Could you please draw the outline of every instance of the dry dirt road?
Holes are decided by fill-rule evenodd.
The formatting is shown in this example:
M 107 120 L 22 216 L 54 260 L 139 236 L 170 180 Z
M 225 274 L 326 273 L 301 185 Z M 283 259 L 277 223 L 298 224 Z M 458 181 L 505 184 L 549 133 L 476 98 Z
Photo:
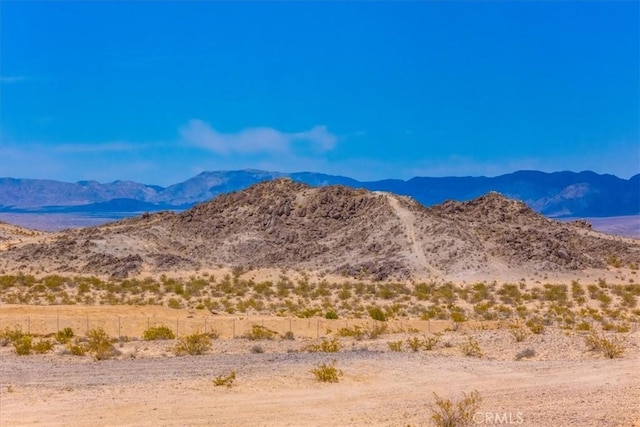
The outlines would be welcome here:
M 232 347 L 254 345 L 244 340 L 221 340 L 215 342 L 231 352 L 185 357 L 162 356 L 162 347 L 157 347 L 156 357 L 101 361 L 56 354 L 22 357 L 14 356 L 8 347 L 0 349 L 0 426 L 328 426 L 433 426 L 430 417 L 434 391 L 443 397 L 458 398 L 463 393 L 478 389 L 484 400 L 475 419 L 477 425 L 565 426 L 640 426 L 640 361 L 636 352 L 623 359 L 537 360 L 510 361 L 486 357 L 482 359 L 426 352 L 396 353 L 356 343 L 348 350 L 333 354 L 287 352 L 296 342 L 272 343 L 264 354 L 252 354 Z M 334 359 L 345 374 L 338 384 L 317 383 L 309 371 L 318 364 Z M 237 379 L 232 388 L 214 386 L 212 378 L 236 371 Z M 144 346 L 160 346 L 164 344 L 140 342 Z M 508 417 L 497 423 L 495 414 Z

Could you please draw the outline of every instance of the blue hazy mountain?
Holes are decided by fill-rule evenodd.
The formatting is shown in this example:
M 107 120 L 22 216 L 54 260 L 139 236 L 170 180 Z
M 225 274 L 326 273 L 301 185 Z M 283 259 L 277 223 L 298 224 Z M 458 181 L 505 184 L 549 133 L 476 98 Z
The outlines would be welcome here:
M 348 177 L 309 172 L 287 173 L 256 170 L 203 172 L 185 181 L 166 187 L 142 184 L 129 181 L 117 181 L 110 183 L 100 183 L 93 181 L 70 183 L 47 180 L 0 178 L 0 211 L 11 212 L 135 212 L 165 210 L 169 209 L 180 210 L 223 194 L 244 189 L 256 183 L 285 177 L 314 186 L 339 185 L 376 191 L 384 191 L 410 196 L 426 206 L 435 205 L 447 200 L 467 201 L 492 191 L 497 191 L 510 198 L 523 201 L 537 212 L 553 217 L 602 217 L 640 214 L 640 173 L 626 180 L 615 176 L 590 172 L 562 172 L 548 173 L 536 171 L 520 171 L 495 177 L 417 177 L 407 180 L 390 179 L 386 180 L 363 182 Z

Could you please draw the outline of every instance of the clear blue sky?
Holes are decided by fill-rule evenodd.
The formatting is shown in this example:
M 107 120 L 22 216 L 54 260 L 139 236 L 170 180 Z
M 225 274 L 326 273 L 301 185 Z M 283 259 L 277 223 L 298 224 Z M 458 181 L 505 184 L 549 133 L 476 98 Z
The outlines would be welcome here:
M 181 181 L 205 170 L 257 168 L 290 172 L 308 170 L 368 179 L 480 175 L 493 176 L 521 169 L 593 171 L 627 177 L 640 172 L 640 5 L 637 1 L 509 2 L 238 2 L 31 2 L 1 1 L 0 6 L 0 111 L 1 115 L 0 176 L 71 181 L 93 179 L 104 182 L 122 179 L 162 185 Z

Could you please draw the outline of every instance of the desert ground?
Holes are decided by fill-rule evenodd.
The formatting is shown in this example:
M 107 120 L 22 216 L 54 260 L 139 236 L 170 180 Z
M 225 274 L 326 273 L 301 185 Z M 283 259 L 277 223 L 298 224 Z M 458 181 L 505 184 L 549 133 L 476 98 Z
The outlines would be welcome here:
M 637 325 L 624 334 L 625 350 L 623 356 L 611 359 L 585 346 L 586 332 L 549 327 L 541 334 L 529 334 L 518 343 L 509 328 L 496 322 L 462 324 L 450 327 L 434 321 L 431 333 L 419 330 L 406 321 L 403 330 L 391 328 L 379 336 L 357 338 L 340 336 L 323 323 L 320 341 L 310 335 L 260 340 L 229 338 L 224 331 L 204 356 L 176 356 L 172 350 L 177 340 L 145 341 L 131 336 L 113 342 L 119 354 L 110 360 L 96 360 L 91 355 L 72 356 L 62 344 L 56 344 L 52 352 L 42 355 L 17 356 L 10 345 L 0 347 L 0 426 L 50 425 L 55 426 L 175 426 L 238 426 L 245 425 L 288 426 L 342 425 L 433 426 L 434 394 L 454 401 L 476 389 L 483 397 L 470 425 L 578 426 L 638 426 L 640 422 L 640 336 Z M 6 306 L 0 307 L 1 329 L 22 321 L 25 315 L 55 318 L 108 318 L 163 317 L 167 307 L 70 307 Z M 337 383 L 318 383 L 310 371 L 322 363 L 334 362 L 343 374 Z M 410 350 L 406 340 L 438 336 L 438 343 L 430 350 Z M 338 340 L 341 349 L 333 353 L 308 351 L 309 345 L 324 340 Z M 174 318 L 196 321 L 210 315 L 197 310 L 171 310 Z M 478 343 L 483 355 L 468 356 L 460 349 L 470 338 Z M 234 372 L 237 378 L 230 387 L 214 385 L 213 379 Z M 246 316 L 241 319 L 259 325 L 266 318 Z M 524 349 L 534 349 L 534 356 L 516 358 Z M 401 351 L 392 351 L 390 343 L 402 342 Z

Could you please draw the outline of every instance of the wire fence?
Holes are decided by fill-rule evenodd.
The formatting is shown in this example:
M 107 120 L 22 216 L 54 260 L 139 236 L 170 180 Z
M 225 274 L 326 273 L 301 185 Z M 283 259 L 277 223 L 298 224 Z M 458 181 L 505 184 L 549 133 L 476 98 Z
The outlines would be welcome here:
M 0 330 L 18 328 L 29 334 L 46 336 L 67 328 L 72 328 L 76 335 L 86 335 L 91 329 L 102 328 L 112 337 L 121 337 L 138 338 L 143 336 L 144 331 L 152 327 L 164 326 L 172 330 L 177 337 L 198 333 L 215 333 L 221 338 L 239 338 L 250 332 L 255 325 L 260 326 L 282 335 L 289 332 L 299 337 L 318 338 L 334 335 L 340 328 L 365 328 L 385 324 L 387 333 L 398 333 L 407 332 L 427 334 L 442 332 L 448 329 L 482 329 L 493 328 L 497 322 L 470 322 L 458 323 L 448 320 L 391 320 L 381 322 L 370 319 L 281 318 L 249 317 L 187 318 L 107 316 L 78 316 L 52 315 L 0 316 Z

